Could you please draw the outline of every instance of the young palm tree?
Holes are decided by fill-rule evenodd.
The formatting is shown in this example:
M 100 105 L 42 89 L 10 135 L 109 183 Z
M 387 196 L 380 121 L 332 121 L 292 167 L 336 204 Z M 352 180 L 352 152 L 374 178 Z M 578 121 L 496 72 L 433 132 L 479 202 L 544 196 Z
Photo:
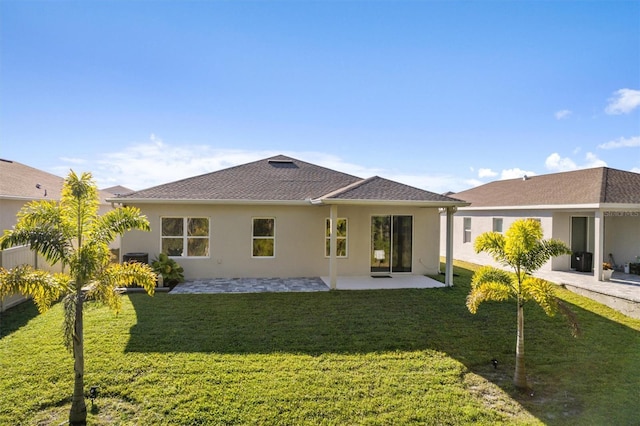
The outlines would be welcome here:
M 524 334 L 524 303 L 532 299 L 540 305 L 547 315 L 552 316 L 558 309 L 571 318 L 571 313 L 565 305 L 555 297 L 553 285 L 544 280 L 531 275 L 549 260 L 554 257 L 571 253 L 570 249 L 561 241 L 552 239 L 542 240 L 543 233 L 539 221 L 531 219 L 516 220 L 505 234 L 494 232 L 488 232 L 481 235 L 473 242 L 476 252 L 487 252 L 499 263 L 513 272 L 488 266 L 482 267 L 475 272 L 471 284 L 471 289 L 466 301 L 466 305 L 471 313 L 476 313 L 480 304 L 485 301 L 502 301 L 514 298 L 517 304 L 517 333 L 514 384 L 518 389 L 528 389 L 525 367 Z M 577 325 L 572 321 L 575 333 Z
M 83 304 L 85 300 L 94 299 L 107 304 L 117 311 L 121 306 L 119 287 L 138 284 L 144 287 L 148 294 L 153 295 L 156 275 L 149 266 L 139 263 L 115 264 L 110 261 L 111 255 L 108 245 L 116 236 L 133 229 L 150 230 L 148 220 L 135 208 L 123 207 L 112 210 L 102 216 L 98 214 L 99 201 L 97 188 L 89 173 L 84 173 L 79 177 L 72 170 L 64 182 L 60 203 L 49 201 L 35 201 L 25 205 L 18 215 L 18 221 L 13 230 L 6 231 L 0 240 L 0 248 L 29 244 L 31 248 L 42 255 L 52 264 L 61 263 L 63 273 L 53 274 L 24 265 L 10 270 L 0 268 L 0 298 L 15 293 L 31 296 L 42 313 L 62 297 L 64 309 L 64 341 L 74 358 L 74 388 L 69 419 L 71 425 L 86 425 L 86 410 L 84 391 Z

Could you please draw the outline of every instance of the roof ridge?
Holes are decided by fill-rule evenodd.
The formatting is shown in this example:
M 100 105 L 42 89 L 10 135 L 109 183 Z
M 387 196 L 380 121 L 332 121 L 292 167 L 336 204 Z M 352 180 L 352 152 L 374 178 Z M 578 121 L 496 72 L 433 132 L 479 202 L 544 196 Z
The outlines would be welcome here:
M 364 184 L 368 182 L 373 180 L 374 178 L 378 178 L 378 176 L 373 176 L 368 178 L 360 180 L 345 186 L 337 189 L 321 196 L 316 199 L 332 198 L 333 197 L 340 194 L 352 189 L 359 187 Z

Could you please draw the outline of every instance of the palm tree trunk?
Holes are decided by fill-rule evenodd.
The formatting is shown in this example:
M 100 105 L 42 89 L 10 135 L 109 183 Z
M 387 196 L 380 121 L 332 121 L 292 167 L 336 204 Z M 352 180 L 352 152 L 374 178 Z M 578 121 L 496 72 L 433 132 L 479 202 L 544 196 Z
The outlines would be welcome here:
M 80 288 L 77 293 L 75 319 L 75 331 L 73 339 L 74 369 L 74 390 L 69 418 L 70 425 L 86 425 L 86 420 L 87 414 L 84 396 L 84 359 L 83 320 L 83 305 L 84 297 Z
M 527 381 L 525 366 L 524 334 L 524 301 L 520 298 L 518 298 L 517 305 L 517 331 L 516 354 L 514 381 L 515 387 L 520 390 L 527 389 L 528 386 Z

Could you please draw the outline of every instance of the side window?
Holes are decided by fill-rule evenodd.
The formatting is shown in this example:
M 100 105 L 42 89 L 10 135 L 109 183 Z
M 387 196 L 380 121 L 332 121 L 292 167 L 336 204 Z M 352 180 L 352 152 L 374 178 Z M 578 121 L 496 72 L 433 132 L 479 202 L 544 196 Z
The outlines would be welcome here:
M 161 252 L 169 256 L 198 257 L 208 257 L 210 244 L 209 219 L 200 217 L 164 217 L 160 219 L 162 223 L 161 238 Z
M 275 257 L 275 218 L 253 218 L 252 229 L 252 257 Z
M 466 217 L 464 218 L 463 219 L 463 243 L 470 243 L 471 241 L 471 219 L 470 217 Z
M 503 219 L 501 218 L 493 218 L 493 232 L 503 233 Z
M 336 224 L 337 228 L 336 241 L 336 257 L 347 257 L 348 237 L 348 222 L 346 218 L 338 218 Z M 330 255 L 331 220 L 332 219 L 326 218 L 325 223 L 325 257 L 329 257 Z

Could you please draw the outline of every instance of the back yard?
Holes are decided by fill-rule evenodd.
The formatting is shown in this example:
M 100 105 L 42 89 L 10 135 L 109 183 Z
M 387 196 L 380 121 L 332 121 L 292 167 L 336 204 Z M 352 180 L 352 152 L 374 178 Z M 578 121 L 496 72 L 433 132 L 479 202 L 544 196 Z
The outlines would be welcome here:
M 512 387 L 515 338 L 515 305 L 511 303 L 486 303 L 475 316 L 466 311 L 465 302 L 474 265 L 458 263 L 454 288 L 416 290 L 340 291 L 336 292 L 202 295 L 132 294 L 124 297 L 123 311 L 116 317 L 108 308 L 88 304 L 85 317 L 86 387 L 99 386 L 99 394 L 93 406 L 87 401 L 90 425 L 280 424 L 284 425 L 405 424 L 540 424 L 561 425 L 638 424 L 637 407 L 640 378 L 640 320 L 631 320 L 610 309 L 560 289 L 559 294 L 577 314 L 583 335 L 573 338 L 563 316 L 549 318 L 534 304 L 527 306 L 525 315 L 527 364 L 532 393 L 518 394 Z M 2 315 L 0 327 L 0 424 L 63 424 L 67 418 L 72 390 L 72 356 L 62 347 L 60 305 L 40 316 L 32 305 L 25 304 Z M 490 361 L 498 359 L 497 369 Z

